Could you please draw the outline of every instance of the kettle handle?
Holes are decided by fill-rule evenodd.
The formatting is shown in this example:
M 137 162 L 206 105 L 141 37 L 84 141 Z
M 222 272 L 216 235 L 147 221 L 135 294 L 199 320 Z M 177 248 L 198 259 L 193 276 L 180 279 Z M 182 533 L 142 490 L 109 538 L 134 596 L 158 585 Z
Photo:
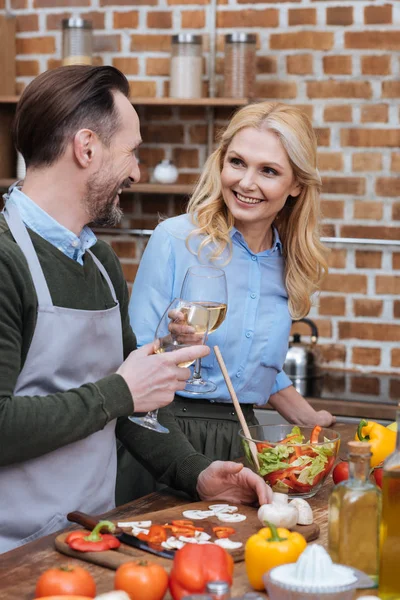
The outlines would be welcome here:
M 311 340 L 314 345 L 318 340 L 319 335 L 318 333 L 318 329 L 316 325 L 311 319 L 305 318 L 300 318 L 302 319 L 294 320 L 293 319 L 292 324 L 303 322 L 307 324 L 310 327 L 311 331 Z

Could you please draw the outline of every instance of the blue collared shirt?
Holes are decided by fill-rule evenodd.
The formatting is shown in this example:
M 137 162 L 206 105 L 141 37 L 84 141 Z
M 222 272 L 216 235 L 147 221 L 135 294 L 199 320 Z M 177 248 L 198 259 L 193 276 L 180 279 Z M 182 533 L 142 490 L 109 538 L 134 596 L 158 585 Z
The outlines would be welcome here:
M 27 227 L 56 247 L 68 257 L 83 265 L 83 256 L 86 250 L 94 245 L 97 241 L 95 234 L 86 226 L 83 228 L 79 237 L 59 223 L 42 209 L 17 187 L 14 187 L 11 192 L 6 202 L 14 205 L 17 207 L 22 220 Z
M 287 294 L 284 283 L 284 263 L 279 236 L 275 228 L 274 244 L 271 249 L 256 254 L 250 250 L 242 234 L 235 227 L 231 233 L 233 254 L 229 263 L 222 267 L 218 262 L 208 263 L 223 268 L 226 274 L 228 291 L 228 309 L 225 321 L 207 340 L 212 352 L 202 360 L 203 376 L 217 384 L 217 391 L 203 395 L 205 399 L 230 403 L 230 397 L 212 347 L 218 344 L 240 402 L 259 405 L 265 404 L 272 394 L 293 384 L 282 369 L 286 355 L 291 325 Z M 197 256 L 189 252 L 186 246 L 187 235 L 194 227 L 186 214 L 162 222 L 153 233 L 144 252 L 133 287 L 129 309 L 131 324 L 140 346 L 152 341 L 159 321 L 169 303 L 180 294 L 186 270 L 191 266 L 199 264 Z M 200 240 L 196 239 L 191 244 L 195 249 Z M 182 396 L 192 397 L 184 392 L 177 392 Z M 219 262 L 226 260 L 226 254 Z

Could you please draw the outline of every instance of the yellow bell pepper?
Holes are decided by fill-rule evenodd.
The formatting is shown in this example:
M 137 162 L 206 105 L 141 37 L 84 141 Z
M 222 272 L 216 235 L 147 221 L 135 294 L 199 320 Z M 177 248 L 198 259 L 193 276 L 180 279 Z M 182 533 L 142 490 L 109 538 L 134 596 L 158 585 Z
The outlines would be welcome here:
M 247 576 L 253 588 L 257 590 L 264 590 L 264 586 L 262 576 L 273 567 L 284 564 L 296 562 L 298 558 L 306 547 L 307 543 L 304 537 L 300 534 L 296 532 L 291 532 L 284 528 L 277 528 L 271 524 L 267 527 L 263 528 L 247 540 L 245 547 L 245 561 Z
M 371 421 L 362 420 L 359 425 L 356 433 L 355 440 L 368 442 L 371 446 L 371 451 L 372 455 L 371 462 L 371 467 L 376 467 L 391 453 L 395 450 L 396 438 L 396 432 L 393 431 L 375 422 Z

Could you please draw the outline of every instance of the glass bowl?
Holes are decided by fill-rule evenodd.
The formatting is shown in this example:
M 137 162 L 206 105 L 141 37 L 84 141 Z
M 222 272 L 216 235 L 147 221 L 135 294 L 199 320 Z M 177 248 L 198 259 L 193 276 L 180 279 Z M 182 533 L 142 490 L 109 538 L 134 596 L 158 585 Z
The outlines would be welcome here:
M 340 444 L 340 434 L 332 429 L 321 428 L 317 436 L 316 428 L 287 425 L 258 425 L 249 427 L 250 439 L 242 430 L 238 431 L 243 443 L 247 466 L 258 473 L 274 491 L 288 494 L 290 498 L 298 497 L 309 498 L 315 495 L 322 486 L 334 466 Z M 260 468 L 256 469 L 249 446 L 252 441 L 256 446 Z M 313 435 L 313 443 L 309 441 Z

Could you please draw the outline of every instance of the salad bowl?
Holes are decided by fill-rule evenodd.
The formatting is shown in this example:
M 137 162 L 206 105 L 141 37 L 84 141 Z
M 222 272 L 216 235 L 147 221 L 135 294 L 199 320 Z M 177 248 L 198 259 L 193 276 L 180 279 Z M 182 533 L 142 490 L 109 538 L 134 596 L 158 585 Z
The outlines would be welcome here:
M 337 456 L 340 444 L 340 434 L 334 430 L 317 426 L 313 428 L 288 425 L 258 425 L 249 427 L 250 437 L 246 436 L 241 429 L 239 433 L 242 440 L 247 465 L 259 474 L 274 491 L 288 494 L 292 498 L 297 497 L 310 498 L 317 493 L 332 470 Z M 250 450 L 249 443 L 254 443 L 256 447 L 259 467 L 255 466 Z

